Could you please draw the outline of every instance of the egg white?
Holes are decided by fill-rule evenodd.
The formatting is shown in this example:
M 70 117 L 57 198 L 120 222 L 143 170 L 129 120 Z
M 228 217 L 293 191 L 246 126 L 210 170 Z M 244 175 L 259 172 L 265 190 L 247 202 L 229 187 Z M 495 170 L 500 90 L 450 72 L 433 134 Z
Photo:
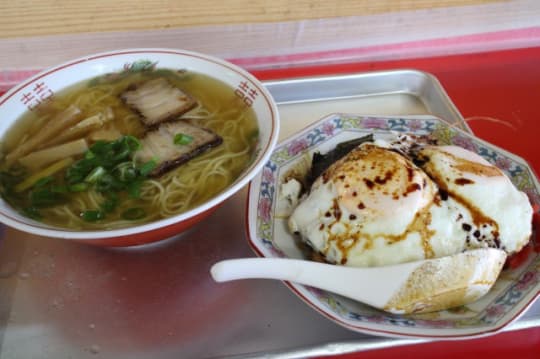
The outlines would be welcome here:
M 289 228 L 329 262 L 353 266 L 379 266 L 450 255 L 474 248 L 489 247 L 503 248 L 508 254 L 517 251 L 526 244 L 531 234 L 532 209 L 525 194 L 516 189 L 504 173 L 476 154 L 461 148 L 452 146 L 424 146 L 416 155 L 422 160 L 421 169 L 403 152 L 403 143 L 399 143 L 399 149 L 393 148 L 391 144 L 379 142 L 375 144 L 363 144 L 335 163 L 316 180 L 309 192 L 298 204 L 289 218 Z

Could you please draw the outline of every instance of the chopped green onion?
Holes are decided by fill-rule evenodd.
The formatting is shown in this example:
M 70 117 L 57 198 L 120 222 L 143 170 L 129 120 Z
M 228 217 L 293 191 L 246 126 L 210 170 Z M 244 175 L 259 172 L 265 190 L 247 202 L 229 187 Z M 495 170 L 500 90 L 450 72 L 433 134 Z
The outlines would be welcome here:
M 123 212 L 121 217 L 127 220 L 137 220 L 146 217 L 146 213 L 143 208 L 135 207 L 134 208 L 130 208 Z
M 103 212 L 108 213 L 112 212 L 117 207 L 118 203 L 118 197 L 115 192 L 113 192 L 109 194 L 109 196 L 100 206 Z
M 84 181 L 88 183 L 94 183 L 106 173 L 106 170 L 101 166 L 97 166 L 99 167 L 95 167 L 86 177 Z
M 142 182 L 141 180 L 137 180 L 132 182 L 127 185 L 127 189 L 128 193 L 131 198 L 140 198 L 140 193 Z
M 89 151 L 88 150 L 87 154 L 95 155 L 99 153 L 103 153 L 110 145 L 113 142 L 108 142 L 104 140 L 98 140 L 93 144 L 91 145 Z
M 134 152 L 140 149 L 142 146 L 140 142 L 136 137 L 129 135 L 123 137 L 123 142 L 130 150 L 130 152 Z
M 48 176 L 40 179 L 34 184 L 34 188 L 43 187 L 47 184 L 48 184 L 53 181 L 54 178 L 52 176 Z
M 116 166 L 113 173 L 114 177 L 118 179 L 119 181 L 124 182 L 129 182 L 134 180 L 137 178 L 138 174 L 134 164 L 131 162 L 124 162 Z
M 141 144 L 139 140 L 133 136 L 128 135 L 122 137 L 117 140 L 110 143 L 110 152 L 111 150 L 110 158 L 115 161 L 124 161 L 129 159 L 132 153 L 136 151 L 141 148 Z
M 118 152 L 115 154 L 111 154 L 111 159 L 115 162 L 124 161 L 128 160 L 131 152 L 130 152 L 128 148 L 123 148 L 122 151 Z
M 174 144 L 179 145 L 186 145 L 192 142 L 193 141 L 193 137 L 189 135 L 181 133 L 179 133 L 175 135 L 174 140 Z
M 96 158 L 96 156 L 94 152 L 93 153 L 91 149 L 89 150 L 85 153 L 85 154 L 84 158 L 88 160 L 90 160 Z
M 70 184 L 74 184 L 83 181 L 86 176 L 92 171 L 95 166 L 94 161 L 97 159 L 83 159 L 76 162 L 71 166 L 67 170 L 65 176 L 66 181 Z
M 157 166 L 157 161 L 153 159 L 139 166 L 139 171 L 141 175 L 145 177 L 149 175 Z
M 71 185 L 68 187 L 71 192 L 82 192 L 87 190 L 89 186 L 88 184 L 84 182 L 79 182 L 81 183 L 78 183 Z
M 58 194 L 53 192 L 47 188 L 41 188 L 31 192 L 30 195 L 31 206 L 43 208 L 42 207 L 54 206 L 64 201 L 64 196 Z
M 113 191 L 119 191 L 123 189 L 124 189 L 125 185 L 124 185 L 116 178 L 110 174 L 106 173 L 100 178 L 99 179 L 96 184 L 96 190 L 100 192 L 107 193 Z
M 94 222 L 102 219 L 106 216 L 105 215 L 102 211 L 96 210 L 86 210 L 80 214 L 81 218 L 86 221 L 90 222 Z
M 68 187 L 64 185 L 56 185 L 52 184 L 50 188 L 51 192 L 61 194 L 65 193 L 68 191 Z
M 92 190 L 100 193 L 104 198 L 96 209 L 81 212 L 80 217 L 88 222 L 96 221 L 104 218 L 107 214 L 118 210 L 122 198 L 140 198 L 142 186 L 147 177 L 158 165 L 158 161 L 153 159 L 144 163 L 137 163 L 133 154 L 143 146 L 135 136 L 127 135 L 112 141 L 97 141 L 91 145 L 80 160 L 67 164 L 62 179 L 45 173 L 35 177 L 31 186 L 19 192 L 15 191 L 20 184 L 20 180 L 16 181 L 13 175 L 0 172 L 0 192 L 6 199 L 10 198 L 21 197 L 18 201 L 26 201 L 25 213 L 32 218 L 38 218 L 40 214 L 38 209 L 54 206 L 68 201 L 67 192 L 82 192 Z M 142 209 L 132 209 L 124 214 L 131 219 L 137 219 L 146 216 Z M 187 135 L 181 135 L 178 140 L 182 144 L 191 142 L 193 138 Z M 4 194 L 9 192 L 9 196 Z

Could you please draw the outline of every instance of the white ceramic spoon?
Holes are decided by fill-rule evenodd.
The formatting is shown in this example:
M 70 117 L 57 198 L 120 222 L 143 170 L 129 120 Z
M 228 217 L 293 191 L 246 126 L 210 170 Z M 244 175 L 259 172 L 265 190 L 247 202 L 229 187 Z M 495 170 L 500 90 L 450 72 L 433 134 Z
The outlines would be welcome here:
M 304 260 L 277 258 L 250 258 L 225 260 L 212 265 L 211 274 L 215 281 L 220 282 L 240 279 L 259 278 L 285 280 L 326 290 L 345 296 L 386 311 L 399 314 L 435 311 L 465 304 L 476 300 L 488 292 L 498 277 L 506 258 L 506 252 L 496 249 L 487 248 L 473 250 L 441 258 L 380 267 L 361 268 L 333 265 Z

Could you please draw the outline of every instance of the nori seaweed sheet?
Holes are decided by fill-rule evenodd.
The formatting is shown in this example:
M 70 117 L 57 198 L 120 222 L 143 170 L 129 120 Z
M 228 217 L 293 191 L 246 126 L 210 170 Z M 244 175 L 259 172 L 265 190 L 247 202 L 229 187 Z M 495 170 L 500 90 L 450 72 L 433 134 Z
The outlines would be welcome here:
M 365 136 L 340 143 L 332 150 L 324 154 L 317 152 L 313 153 L 312 163 L 310 171 L 306 177 L 306 183 L 309 188 L 316 179 L 318 177 L 329 167 L 338 160 L 342 158 L 359 145 L 366 142 L 373 142 L 373 135 L 371 134 Z

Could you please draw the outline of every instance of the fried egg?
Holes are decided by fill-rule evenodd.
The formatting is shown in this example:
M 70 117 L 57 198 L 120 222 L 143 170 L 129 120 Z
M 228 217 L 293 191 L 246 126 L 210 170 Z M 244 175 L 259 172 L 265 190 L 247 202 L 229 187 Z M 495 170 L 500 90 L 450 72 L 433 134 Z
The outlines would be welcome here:
M 455 254 L 469 249 L 487 247 L 500 248 L 510 253 L 517 251 L 526 244 L 531 234 L 532 209 L 526 195 L 515 188 L 503 172 L 476 154 L 456 146 L 424 146 L 414 152 L 414 156 L 405 153 L 402 142 L 397 146 L 379 142 L 363 144 L 329 167 L 313 184 L 309 192 L 298 204 L 289 218 L 288 224 L 291 231 L 297 234 L 316 252 L 322 255 L 327 262 L 355 266 L 380 266 Z

